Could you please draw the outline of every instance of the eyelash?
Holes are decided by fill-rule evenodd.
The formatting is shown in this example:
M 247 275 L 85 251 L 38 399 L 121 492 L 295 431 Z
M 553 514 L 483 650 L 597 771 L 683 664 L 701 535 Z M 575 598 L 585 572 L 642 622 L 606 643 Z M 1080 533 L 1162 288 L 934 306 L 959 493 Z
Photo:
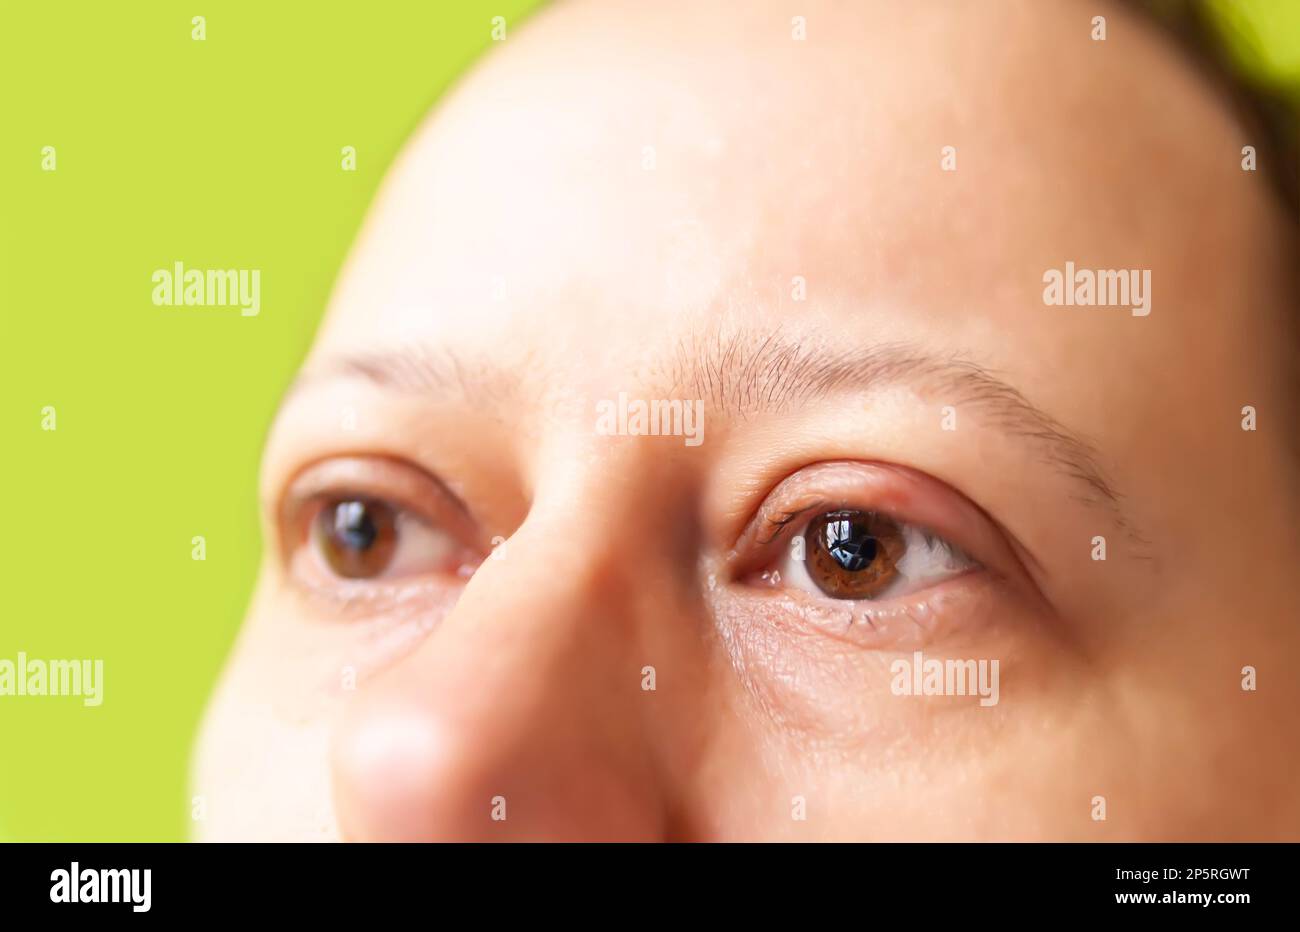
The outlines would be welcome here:
M 769 533 L 768 536 L 759 540 L 760 545 L 766 546 L 773 542 L 789 524 L 801 515 L 806 514 L 814 508 L 822 507 L 824 503 L 819 501 L 795 510 L 781 513 L 775 516 L 759 516 Z

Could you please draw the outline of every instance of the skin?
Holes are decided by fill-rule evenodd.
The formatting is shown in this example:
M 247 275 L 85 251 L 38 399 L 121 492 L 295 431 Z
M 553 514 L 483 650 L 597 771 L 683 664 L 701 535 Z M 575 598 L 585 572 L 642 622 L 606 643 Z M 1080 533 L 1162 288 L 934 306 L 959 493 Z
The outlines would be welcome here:
M 1297 793 L 1297 524 L 1289 381 L 1292 232 L 1262 177 L 1238 164 L 1250 133 L 1182 53 L 1123 8 L 1100 3 L 809 3 L 561 3 L 515 31 L 436 109 L 394 166 L 343 274 L 311 354 L 270 435 L 263 466 L 266 559 L 245 626 L 205 720 L 194 770 L 201 839 L 1294 839 L 1300 835 Z M 979 566 L 891 603 L 873 622 L 848 621 L 849 603 L 795 588 L 786 540 L 755 548 L 754 514 L 783 509 L 799 496 L 886 513 L 951 540 Z M 403 554 L 405 573 L 374 580 L 335 580 L 299 517 L 321 501 L 361 495 L 399 502 L 427 532 Z M 1069 261 L 1082 268 L 1151 269 L 1151 312 L 1044 305 L 1043 274 Z M 998 660 L 1001 698 L 895 695 L 890 664 L 918 650 L 929 658 Z M 602 435 L 596 405 L 619 397 L 702 401 L 704 437 Z M 798 393 L 755 409 L 778 379 L 774 345 L 794 345 L 812 373 L 829 361 L 904 345 L 910 355 Z M 1014 397 L 935 367 L 932 357 L 962 360 L 1013 387 Z M 1107 41 L 1089 38 L 1097 11 L 1108 16 Z M 807 17 L 807 40 L 791 41 L 793 14 Z M 1242 406 L 1257 408 L 1258 430 L 1242 430 Z M 946 145 L 957 147 L 955 172 L 939 164 Z

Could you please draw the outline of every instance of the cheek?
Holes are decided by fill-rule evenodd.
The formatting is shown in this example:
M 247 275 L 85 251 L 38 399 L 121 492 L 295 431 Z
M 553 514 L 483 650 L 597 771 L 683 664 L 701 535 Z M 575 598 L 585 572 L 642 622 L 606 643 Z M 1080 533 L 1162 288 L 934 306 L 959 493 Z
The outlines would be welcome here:
M 1036 632 L 1046 621 L 1026 612 L 972 638 L 918 648 L 926 659 L 998 660 L 997 704 L 984 706 L 979 695 L 919 695 L 894 692 L 895 661 L 914 662 L 914 650 L 866 650 L 807 631 L 776 608 L 754 610 L 732 603 L 718 607 L 718 624 L 744 694 L 737 714 L 750 719 L 764 759 L 762 771 L 775 776 L 769 801 L 806 797 L 806 832 L 821 838 L 900 840 L 1052 837 L 1053 825 L 1083 812 L 1072 824 L 1087 828 L 1087 809 L 1075 805 L 1084 790 L 1105 783 L 1112 764 L 1082 746 L 1099 719 L 1116 711 L 1097 691 L 1088 666 L 1057 639 Z
M 200 841 L 251 841 L 334 840 L 337 836 L 330 794 L 327 765 L 330 728 L 327 721 L 286 718 L 280 709 L 258 700 L 257 685 L 249 682 L 234 662 L 205 717 L 196 749 L 190 797 L 193 838 Z
M 265 582 L 259 588 L 238 643 L 205 716 L 195 754 L 192 792 L 203 818 L 193 818 L 193 835 L 200 840 L 247 840 L 332 839 L 336 837 L 329 766 L 329 748 L 335 721 L 344 703 L 372 677 L 418 647 L 447 607 L 439 600 L 412 600 L 420 609 L 340 617 L 303 594 Z
M 397 587 L 367 584 L 347 589 L 307 589 L 280 582 L 264 585 L 245 624 L 237 663 L 264 697 L 292 717 L 314 718 L 331 711 L 335 705 L 417 649 L 432 634 L 455 605 L 462 587 L 421 582 Z

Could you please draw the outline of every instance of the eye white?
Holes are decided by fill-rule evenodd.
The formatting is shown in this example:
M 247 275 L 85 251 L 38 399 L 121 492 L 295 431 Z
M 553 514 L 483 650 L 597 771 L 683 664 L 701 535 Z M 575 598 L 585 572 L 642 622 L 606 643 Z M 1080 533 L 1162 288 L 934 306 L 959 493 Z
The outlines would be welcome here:
M 898 581 L 910 590 L 915 590 L 961 573 L 975 566 L 975 562 L 952 544 L 913 525 L 901 525 L 905 546 L 904 556 L 897 563 Z
M 454 565 L 463 550 L 453 536 L 402 510 L 398 510 L 395 519 L 396 546 L 385 575 L 394 577 L 419 575 L 431 572 L 454 570 Z

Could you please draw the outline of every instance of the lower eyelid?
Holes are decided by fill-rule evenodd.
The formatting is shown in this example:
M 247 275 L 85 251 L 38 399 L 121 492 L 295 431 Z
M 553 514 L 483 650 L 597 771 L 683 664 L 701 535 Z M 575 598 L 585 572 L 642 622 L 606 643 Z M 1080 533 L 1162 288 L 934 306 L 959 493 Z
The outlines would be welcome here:
M 315 616 L 351 623 L 382 620 L 386 623 L 403 624 L 443 614 L 454 606 L 464 581 L 423 577 L 399 579 L 351 580 L 327 576 L 324 568 L 295 567 L 289 568 L 294 577 L 293 589 Z M 314 561 L 315 554 L 301 553 L 295 560 Z
M 801 591 L 742 584 L 714 597 L 729 602 L 716 608 L 730 610 L 799 634 L 822 637 L 863 649 L 889 650 L 919 648 L 930 643 L 965 638 L 978 641 L 982 630 L 1003 620 L 1006 595 L 1002 580 L 984 567 L 975 567 L 915 593 L 875 602 L 860 600 L 834 600 Z

